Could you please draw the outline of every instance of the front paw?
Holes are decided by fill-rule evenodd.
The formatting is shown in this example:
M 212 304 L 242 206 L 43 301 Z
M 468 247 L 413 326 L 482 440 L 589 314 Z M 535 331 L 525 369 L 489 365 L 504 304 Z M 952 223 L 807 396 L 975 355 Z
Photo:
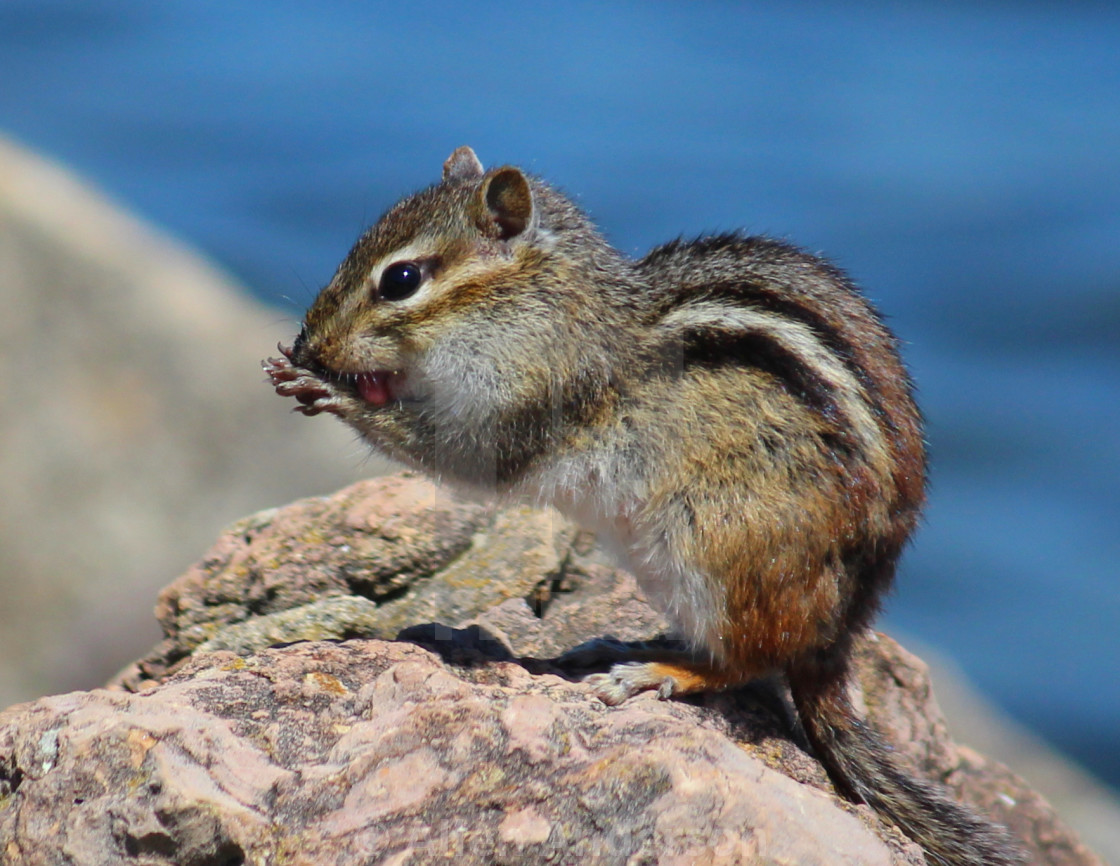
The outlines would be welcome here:
M 328 412 L 339 415 L 343 414 L 345 402 L 332 383 L 325 381 L 302 368 L 296 367 L 289 359 L 287 350 L 280 346 L 283 357 L 268 359 L 261 364 L 277 394 L 287 397 L 294 397 L 301 405 L 294 408 L 309 417 L 324 412 Z

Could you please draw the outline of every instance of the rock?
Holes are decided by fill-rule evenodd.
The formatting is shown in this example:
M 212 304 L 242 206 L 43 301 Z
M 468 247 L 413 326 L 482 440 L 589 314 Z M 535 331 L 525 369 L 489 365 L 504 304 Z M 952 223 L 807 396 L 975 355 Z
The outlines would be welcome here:
M 552 512 L 495 508 L 459 499 L 406 473 L 355 485 L 336 494 L 264 512 L 234 525 L 203 560 L 162 593 L 158 609 L 166 640 L 102 690 L 47 698 L 0 713 L 0 847 L 11 864 L 194 863 L 492 863 L 923 863 L 921 852 L 894 828 L 838 797 L 791 724 L 784 695 L 771 682 L 687 701 L 658 701 L 648 694 L 609 709 L 548 659 L 585 639 L 610 634 L 627 641 L 655 638 L 666 625 L 643 601 L 631 576 L 609 567 L 591 541 Z M 1099 864 L 1038 795 L 1010 772 L 949 739 L 923 665 L 885 636 L 868 634 L 859 644 L 857 699 L 915 773 L 942 780 L 954 794 L 1008 825 L 1040 864 Z
M 918 864 L 921 855 L 863 810 L 838 808 L 818 773 L 815 785 L 795 781 L 768 765 L 782 749 L 770 736 L 738 744 L 725 713 L 685 703 L 640 698 L 614 710 L 591 698 L 585 686 L 508 661 L 487 660 L 464 644 L 458 664 L 412 644 L 353 639 L 343 643 L 311 642 L 242 657 L 226 651 L 197 656 L 163 685 L 143 694 L 77 693 L 24 705 L 0 715 L 0 798 L 0 837 L 10 863 L 110 864 L 137 857 L 148 863 L 467 863 L 685 863 Z
M 300 311 L 278 312 L 252 302 L 242 290 L 199 257 L 133 218 L 57 167 L 0 138 L 0 414 L 0 595 L 0 706 L 64 688 L 93 687 L 159 638 L 150 618 L 151 597 L 192 561 L 223 525 L 248 512 L 301 496 L 326 492 L 374 471 L 341 425 L 294 423 L 289 410 L 265 384 L 259 361 L 295 332 Z

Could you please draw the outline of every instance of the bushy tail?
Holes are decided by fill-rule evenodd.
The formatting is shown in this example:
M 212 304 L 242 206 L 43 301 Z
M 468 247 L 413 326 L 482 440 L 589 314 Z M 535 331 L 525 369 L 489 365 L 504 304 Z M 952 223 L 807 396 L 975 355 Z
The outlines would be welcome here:
M 896 826 L 923 848 L 930 863 L 942 866 L 1017 866 L 1025 861 L 1004 830 L 951 799 L 937 785 L 908 775 L 891 759 L 891 751 L 876 732 L 858 717 L 845 695 L 845 676 L 838 676 L 833 664 L 828 672 L 804 666 L 789 672 L 792 696 L 809 741 L 840 792 L 854 802 L 865 803 Z

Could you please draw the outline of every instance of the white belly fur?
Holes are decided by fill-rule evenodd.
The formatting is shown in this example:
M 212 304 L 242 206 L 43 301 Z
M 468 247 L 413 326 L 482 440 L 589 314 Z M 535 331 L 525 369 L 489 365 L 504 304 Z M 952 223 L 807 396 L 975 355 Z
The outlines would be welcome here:
M 724 604 L 717 597 L 712 581 L 671 551 L 665 527 L 659 526 L 645 514 L 644 482 L 619 470 L 609 458 L 596 461 L 586 457 L 558 462 L 524 480 L 513 493 L 518 498 L 540 505 L 550 505 L 585 529 L 595 532 L 601 544 L 620 566 L 634 575 L 651 605 L 667 617 L 680 634 L 694 649 L 708 654 L 717 662 L 724 656 L 722 642 Z

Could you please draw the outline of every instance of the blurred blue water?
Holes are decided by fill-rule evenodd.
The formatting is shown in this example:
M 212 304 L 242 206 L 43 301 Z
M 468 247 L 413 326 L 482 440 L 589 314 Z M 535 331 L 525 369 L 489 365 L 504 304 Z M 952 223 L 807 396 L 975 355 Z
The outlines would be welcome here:
M 677 234 L 739 227 L 782 235 L 833 256 L 865 285 L 906 341 L 929 424 L 935 464 L 928 521 L 908 557 L 886 621 L 952 653 L 980 686 L 1012 713 L 1114 783 L 1120 783 L 1120 586 L 1120 8 L 1104 4 L 841 4 L 650 3 L 484 4 L 269 3 L 7 0 L 0 5 L 0 129 L 70 164 L 143 214 L 203 248 L 264 298 L 287 306 L 293 322 L 363 227 L 400 194 L 436 179 L 442 159 L 458 144 L 471 143 L 486 163 L 517 161 L 575 193 L 622 249 L 636 253 Z M 262 339 L 262 356 L 284 334 Z

